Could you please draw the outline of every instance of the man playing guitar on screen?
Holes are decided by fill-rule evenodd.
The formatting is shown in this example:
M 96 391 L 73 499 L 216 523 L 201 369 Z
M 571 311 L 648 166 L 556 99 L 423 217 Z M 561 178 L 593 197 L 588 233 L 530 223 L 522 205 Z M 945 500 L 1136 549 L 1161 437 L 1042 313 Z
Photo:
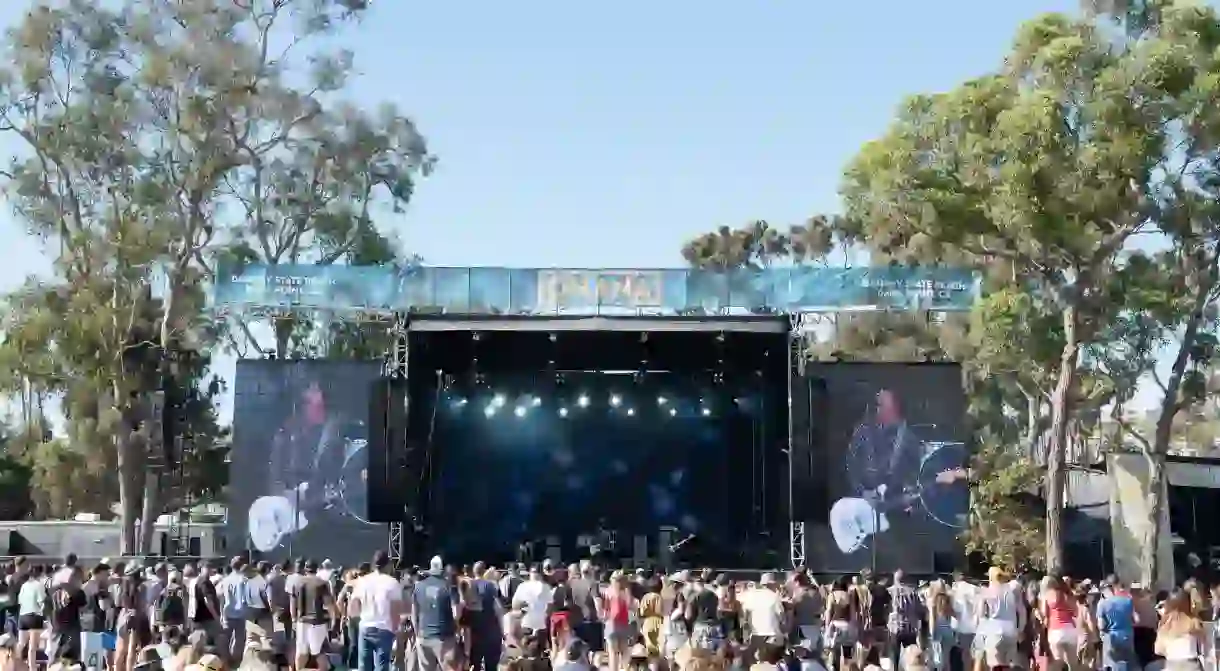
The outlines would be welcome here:
M 314 515 L 334 508 L 347 487 L 363 488 L 365 473 L 347 473 L 350 445 L 364 446 L 363 436 L 353 441 L 354 428 L 329 408 L 318 381 L 311 381 L 305 387 L 284 423 L 275 433 L 270 446 L 267 495 L 259 498 L 252 504 L 248 513 L 248 532 L 255 549 L 268 552 L 286 538 L 306 528 Z
M 921 482 L 920 477 L 926 471 L 924 443 L 912 430 L 903 414 L 899 400 L 893 390 L 883 389 L 877 392 L 874 405 L 854 430 L 848 447 L 845 465 L 852 495 L 836 502 L 831 511 L 831 526 L 837 543 L 843 552 L 850 553 L 862 548 L 869 537 L 887 530 L 890 524 L 884 513 L 898 511 L 909 513 L 923 497 L 935 496 L 936 490 L 968 479 L 970 472 L 963 466 L 961 454 L 944 464 L 932 464 L 935 469 L 928 481 Z

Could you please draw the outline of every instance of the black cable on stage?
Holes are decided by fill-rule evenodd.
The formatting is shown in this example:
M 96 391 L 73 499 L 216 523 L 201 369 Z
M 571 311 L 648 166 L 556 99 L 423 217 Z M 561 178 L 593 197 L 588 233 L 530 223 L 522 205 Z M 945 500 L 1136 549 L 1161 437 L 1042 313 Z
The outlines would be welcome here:
M 431 513 L 432 495 L 434 484 L 431 469 L 432 471 L 434 439 L 436 426 L 437 414 L 443 389 L 442 380 L 443 372 L 438 370 L 433 402 L 425 446 L 424 462 L 420 477 L 426 478 L 427 488 L 427 510 Z

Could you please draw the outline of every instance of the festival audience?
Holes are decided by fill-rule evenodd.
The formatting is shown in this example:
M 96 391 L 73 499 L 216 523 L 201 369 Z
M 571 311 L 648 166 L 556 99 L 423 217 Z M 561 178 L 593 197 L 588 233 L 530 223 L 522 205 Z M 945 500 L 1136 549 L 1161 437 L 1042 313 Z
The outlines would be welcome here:
M 866 572 L 820 584 L 804 571 L 762 574 L 756 584 L 703 570 L 662 575 L 647 571 L 603 573 L 589 561 L 571 565 L 507 566 L 502 573 L 482 562 L 456 570 L 435 556 L 426 570 L 396 571 L 383 551 L 371 563 L 346 571 L 304 558 L 275 565 L 234 558 L 223 576 L 208 567 L 101 563 L 84 572 L 72 556 L 54 568 L 19 560 L 4 568 L 0 603 L 7 629 L 0 637 L 0 671 L 81 668 L 84 635 L 116 633 L 117 648 L 107 655 L 107 669 L 186 671 L 357 669 L 361 671 L 593 671 L 801 671 L 1130 670 L 1202 671 L 1215 668 L 1215 624 L 1220 594 L 1195 579 L 1158 599 L 1146 588 L 1111 576 L 1098 586 L 1057 573 L 1035 580 L 994 567 L 981 586 L 962 575 L 916 583 L 899 570 L 886 582 Z

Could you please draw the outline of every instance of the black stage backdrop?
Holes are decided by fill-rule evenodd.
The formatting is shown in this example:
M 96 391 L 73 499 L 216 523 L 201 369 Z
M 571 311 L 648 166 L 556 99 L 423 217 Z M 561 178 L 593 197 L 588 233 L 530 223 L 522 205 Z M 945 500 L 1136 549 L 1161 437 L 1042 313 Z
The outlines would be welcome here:
M 630 375 L 570 374 L 560 388 L 550 379 L 538 384 L 489 375 L 484 389 L 451 391 L 439 397 L 433 438 L 438 461 L 431 508 L 436 538 L 447 558 L 501 560 L 521 543 L 554 536 L 569 547 L 577 537 L 612 529 L 624 545 L 636 534 L 655 539 L 663 526 L 676 528 L 675 539 L 696 534 L 705 553 L 737 552 L 751 523 L 751 471 L 760 468 L 761 434 L 764 392 L 732 385 L 694 385 L 688 375 L 650 374 L 640 382 Z M 504 405 L 489 410 L 499 394 Z
M 968 465 L 965 422 L 965 403 L 960 366 L 951 364 L 837 363 L 808 365 L 806 372 L 808 384 L 825 387 L 814 397 L 824 399 L 811 418 L 825 454 L 820 462 L 827 465 L 828 523 L 807 524 L 807 564 L 820 572 L 854 572 L 867 568 L 886 573 L 900 568 L 909 572 L 926 573 L 944 569 L 962 555 L 957 536 L 965 526 L 969 500 L 965 469 Z
M 366 523 L 367 507 L 368 422 L 371 398 L 381 371 L 380 364 L 370 362 L 239 360 L 236 377 L 232 463 L 230 469 L 228 544 L 229 549 L 251 549 L 272 560 L 295 556 L 331 559 L 346 564 L 368 560 L 376 549 L 384 547 L 387 537 L 384 525 Z

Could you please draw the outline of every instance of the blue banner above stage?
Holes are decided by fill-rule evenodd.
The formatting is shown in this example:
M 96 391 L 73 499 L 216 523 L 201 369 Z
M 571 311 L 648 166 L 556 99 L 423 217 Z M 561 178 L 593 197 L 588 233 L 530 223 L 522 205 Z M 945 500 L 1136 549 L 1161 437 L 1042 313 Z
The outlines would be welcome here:
M 539 269 L 428 267 L 407 268 L 248 264 L 239 269 L 220 270 L 213 294 L 215 308 L 233 310 L 258 307 L 306 308 L 340 311 L 408 311 L 462 315 L 530 314 L 545 315 L 619 314 L 630 312 L 685 314 L 786 313 L 862 310 L 912 310 L 967 311 L 979 292 L 979 281 L 973 272 L 958 269 L 878 267 L 841 269 L 818 267 L 799 267 L 725 273 L 682 269 Z

